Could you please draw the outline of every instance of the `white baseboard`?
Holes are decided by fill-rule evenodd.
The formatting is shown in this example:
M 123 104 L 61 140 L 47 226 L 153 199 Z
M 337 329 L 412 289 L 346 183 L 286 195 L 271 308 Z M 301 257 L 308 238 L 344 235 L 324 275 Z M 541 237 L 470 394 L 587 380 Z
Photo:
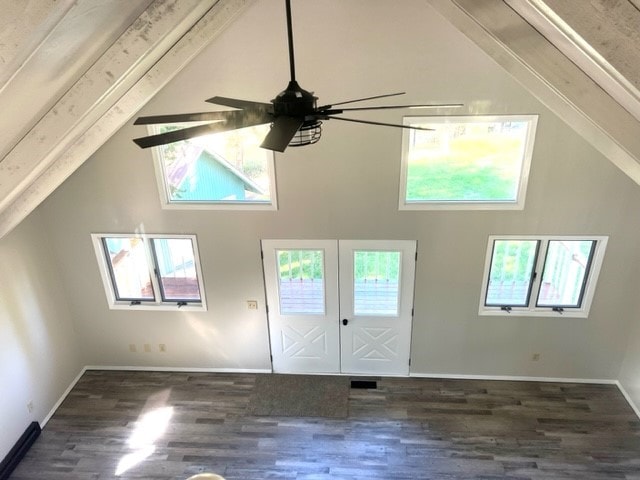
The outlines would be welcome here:
M 618 388 L 627 401 L 630 406 L 634 411 L 637 417 L 640 419 L 640 410 L 635 404 L 631 397 L 626 391 L 619 381 L 615 381 Z
M 75 386 L 85 372 L 87 367 L 83 367 L 79 373 L 67 388 L 49 412 L 41 422 L 40 424 L 42 429 L 46 425 L 55 412 L 66 398 L 70 392 Z

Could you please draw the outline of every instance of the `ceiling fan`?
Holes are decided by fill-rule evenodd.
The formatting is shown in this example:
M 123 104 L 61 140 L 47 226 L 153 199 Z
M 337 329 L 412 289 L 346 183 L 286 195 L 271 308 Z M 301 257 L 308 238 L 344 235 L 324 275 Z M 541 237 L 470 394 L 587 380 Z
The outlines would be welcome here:
M 461 107 L 461 104 L 397 105 L 371 106 L 351 108 L 336 108 L 337 106 L 370 100 L 402 95 L 404 92 L 386 94 L 345 101 L 321 106 L 316 105 L 318 98 L 314 94 L 301 88 L 295 79 L 294 51 L 290 0 L 285 0 L 288 38 L 290 73 L 291 78 L 285 90 L 281 92 L 269 103 L 259 102 L 216 96 L 205 101 L 209 103 L 234 108 L 234 110 L 163 115 L 138 117 L 134 125 L 171 124 L 186 122 L 210 122 L 207 123 L 134 139 L 134 142 L 142 148 L 147 148 L 167 144 L 200 136 L 264 124 L 271 124 L 271 128 L 261 144 L 262 148 L 282 152 L 289 146 L 301 146 L 315 143 L 320 139 L 322 121 L 332 119 L 350 122 L 418 130 L 431 130 L 419 127 L 349 118 L 338 116 L 344 112 L 412 108 L 444 108 Z

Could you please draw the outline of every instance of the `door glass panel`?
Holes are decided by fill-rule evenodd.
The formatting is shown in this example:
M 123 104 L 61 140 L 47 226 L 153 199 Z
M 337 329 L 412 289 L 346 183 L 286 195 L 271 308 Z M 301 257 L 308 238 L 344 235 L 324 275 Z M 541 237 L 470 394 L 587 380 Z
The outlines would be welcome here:
M 195 260 L 192 241 L 186 238 L 170 238 L 168 239 L 153 239 L 154 252 L 159 271 L 163 301 L 197 301 L 201 300 L 195 264 Z
M 539 243 L 538 240 L 495 240 L 493 247 L 489 280 L 486 293 L 485 306 L 526 306 L 530 295 L 533 278 L 534 267 Z
M 324 253 L 322 250 L 276 250 L 278 274 L 280 312 L 282 315 L 297 314 L 325 315 Z
M 354 251 L 354 315 L 372 315 L 389 316 L 398 315 L 400 264 L 401 253 L 397 251 Z
M 537 306 L 580 307 L 582 300 L 586 278 L 596 241 L 588 240 L 549 240 L 541 284 L 537 302 Z
M 117 300 L 148 301 L 153 301 L 154 297 L 151 282 L 148 260 L 142 239 L 137 237 L 103 237 L 104 250 L 107 254 L 108 265 Z

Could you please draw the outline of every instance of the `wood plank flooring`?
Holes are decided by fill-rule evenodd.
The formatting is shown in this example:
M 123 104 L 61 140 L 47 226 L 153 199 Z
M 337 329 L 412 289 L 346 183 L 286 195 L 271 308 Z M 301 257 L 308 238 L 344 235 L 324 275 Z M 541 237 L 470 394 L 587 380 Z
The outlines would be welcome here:
M 350 389 L 349 418 L 341 419 L 248 416 L 245 410 L 257 375 L 250 374 L 87 371 L 46 426 L 39 439 L 12 475 L 10 480 L 57 479 L 126 479 L 183 480 L 201 471 L 222 474 L 227 480 L 268 479 L 322 480 L 327 479 L 400 479 L 481 479 L 488 480 L 562 479 L 640 479 L 640 422 L 615 386 L 524 382 L 447 380 L 408 378 L 381 378 L 376 390 Z

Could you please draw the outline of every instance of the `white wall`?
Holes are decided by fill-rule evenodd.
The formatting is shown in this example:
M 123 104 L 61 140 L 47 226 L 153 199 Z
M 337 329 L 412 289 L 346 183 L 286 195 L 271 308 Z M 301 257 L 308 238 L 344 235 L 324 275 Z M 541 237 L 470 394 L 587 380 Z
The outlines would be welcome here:
M 398 212 L 397 205 L 400 164 L 400 131 L 327 121 L 321 142 L 314 146 L 290 150 L 276 158 L 279 210 L 275 212 L 169 211 L 160 209 L 150 151 L 140 151 L 130 140 L 145 133 L 140 127 L 127 126 L 121 130 L 45 202 L 47 230 L 55 249 L 82 349 L 88 364 L 216 368 L 269 369 L 270 362 L 265 310 L 248 311 L 245 300 L 264 299 L 259 240 L 272 238 L 417 239 L 420 254 L 417 267 L 412 372 L 419 374 L 517 375 L 615 380 L 620 370 L 632 315 L 636 313 L 636 283 L 640 262 L 640 220 L 636 214 L 640 198 L 638 187 L 525 91 L 471 43 L 419 0 L 397 2 L 328 0 L 324 2 L 298 2 L 293 6 L 299 83 L 317 93 L 322 103 L 406 89 L 408 102 L 463 102 L 466 107 L 454 113 L 538 113 L 540 117 L 525 210 L 505 212 Z M 558 318 L 478 317 L 477 312 L 487 239 L 490 234 L 590 234 L 611 236 L 589 319 Z M 136 230 L 152 233 L 193 233 L 198 237 L 209 309 L 206 313 L 109 311 L 89 235 L 93 232 L 127 233 Z M 218 95 L 267 101 L 286 86 L 288 75 L 283 13 L 267 0 L 257 3 L 169 85 L 140 113 L 151 114 L 206 110 L 203 99 Z M 382 121 L 400 122 L 400 112 L 379 112 L 359 116 Z M 153 344 L 153 353 L 140 353 L 143 343 Z M 167 353 L 158 353 L 158 343 L 167 344 Z M 539 362 L 530 362 L 533 352 L 542 354 Z M 130 343 L 136 343 L 139 353 L 128 352 Z
M 60 283 L 52 249 L 41 227 L 41 211 L 37 210 L 0 243 L 0 392 L 0 459 L 6 455 L 30 422 L 35 421 L 42 423 L 61 396 L 81 370 L 82 363 L 79 358 L 76 338 L 66 301 L 66 295 Z M 29 413 L 27 405 L 31 401 L 34 410 Z

